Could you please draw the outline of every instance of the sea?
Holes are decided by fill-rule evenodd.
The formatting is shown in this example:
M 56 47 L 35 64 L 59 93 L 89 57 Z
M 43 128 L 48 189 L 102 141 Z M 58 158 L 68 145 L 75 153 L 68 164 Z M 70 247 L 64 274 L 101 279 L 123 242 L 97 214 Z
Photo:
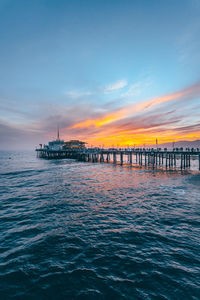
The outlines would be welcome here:
M 197 168 L 184 170 L 146 167 L 137 165 L 82 162 L 70 159 L 46 160 L 37 158 L 35 151 L 0 151 L 0 299 L 102 299 L 200 299 L 200 173 Z

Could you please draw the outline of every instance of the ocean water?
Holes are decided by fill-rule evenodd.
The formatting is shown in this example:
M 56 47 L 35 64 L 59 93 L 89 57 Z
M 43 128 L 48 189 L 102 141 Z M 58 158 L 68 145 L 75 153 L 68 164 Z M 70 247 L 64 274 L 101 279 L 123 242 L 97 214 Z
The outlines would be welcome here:
M 196 171 L 162 170 L 126 165 L 122 166 L 109 163 L 88 163 L 71 160 L 47 160 L 37 159 L 34 152 L 6 152 L 0 151 L 0 299 L 191 299 L 200 299 L 200 173 Z

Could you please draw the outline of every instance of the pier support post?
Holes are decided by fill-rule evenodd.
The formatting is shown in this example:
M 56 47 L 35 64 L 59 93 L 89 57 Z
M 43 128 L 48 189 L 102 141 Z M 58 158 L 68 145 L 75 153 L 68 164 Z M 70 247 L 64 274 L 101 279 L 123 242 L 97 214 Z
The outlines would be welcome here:
M 199 156 L 199 171 L 200 169 L 200 154 Z
M 153 167 L 154 169 L 155 159 L 155 153 L 153 153 Z
M 100 158 L 100 162 L 104 162 L 104 158 L 103 153 L 101 153 Z
M 107 153 L 107 155 L 106 160 L 108 164 L 109 161 L 109 153 Z
M 120 161 L 122 165 L 123 163 L 123 153 L 121 151 L 120 156 Z
M 132 152 L 130 152 L 129 157 L 129 161 L 131 165 L 132 163 Z

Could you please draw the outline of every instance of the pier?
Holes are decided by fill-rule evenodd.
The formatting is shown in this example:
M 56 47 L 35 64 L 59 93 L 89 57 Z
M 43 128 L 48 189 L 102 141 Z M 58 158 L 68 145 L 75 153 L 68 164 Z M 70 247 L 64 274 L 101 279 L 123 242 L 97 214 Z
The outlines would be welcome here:
M 91 162 L 110 162 L 115 164 L 118 163 L 122 165 L 124 163 L 132 165 L 133 164 L 156 167 L 158 166 L 162 166 L 166 168 L 176 167 L 182 169 L 190 168 L 191 164 L 191 160 L 198 160 L 198 169 L 200 170 L 200 149 L 193 149 L 186 148 L 185 150 L 181 149 L 175 149 L 171 150 L 163 149 L 145 149 L 147 148 L 139 149 L 112 149 L 90 148 L 76 149 L 56 150 L 52 150 L 40 148 L 41 149 L 36 149 L 38 158 L 51 159 L 61 159 L 65 158 L 70 159 L 76 159 L 80 161 Z

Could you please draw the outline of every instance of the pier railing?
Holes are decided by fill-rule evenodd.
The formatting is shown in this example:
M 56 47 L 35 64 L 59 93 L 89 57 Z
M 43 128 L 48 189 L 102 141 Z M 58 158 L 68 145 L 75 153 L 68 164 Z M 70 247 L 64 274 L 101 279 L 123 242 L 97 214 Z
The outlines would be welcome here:
M 200 149 L 193 149 L 186 148 L 185 150 L 181 149 L 175 149 L 171 150 L 163 149 L 109 149 L 93 148 L 75 149 L 55 150 L 47 149 L 41 148 L 43 149 L 36 149 L 37 153 L 37 157 L 41 158 L 50 159 L 63 159 L 61 158 L 76 159 L 81 161 L 92 162 L 110 162 L 124 164 L 122 163 L 127 163 L 131 164 L 135 163 L 139 165 L 165 166 L 166 168 L 173 167 L 179 167 L 182 169 L 189 168 L 191 165 L 191 160 L 198 160 L 198 167 L 200 171 Z

